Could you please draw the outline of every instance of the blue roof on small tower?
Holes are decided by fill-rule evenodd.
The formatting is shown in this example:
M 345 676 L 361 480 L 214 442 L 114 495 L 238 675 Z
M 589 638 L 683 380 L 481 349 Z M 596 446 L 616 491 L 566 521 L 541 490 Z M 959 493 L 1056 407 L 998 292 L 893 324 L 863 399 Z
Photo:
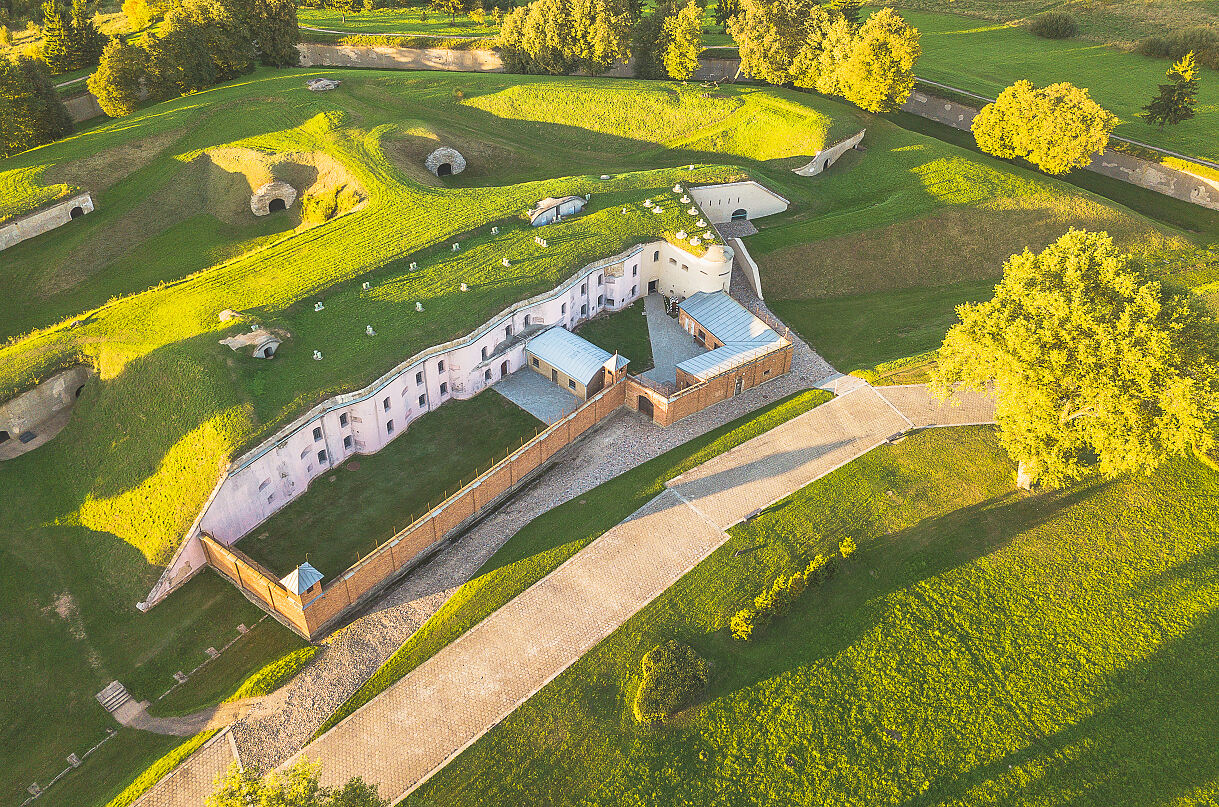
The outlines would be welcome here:
M 323 579 L 323 575 L 308 562 L 304 562 L 279 581 L 291 592 L 298 595 L 305 593 L 314 585 Z

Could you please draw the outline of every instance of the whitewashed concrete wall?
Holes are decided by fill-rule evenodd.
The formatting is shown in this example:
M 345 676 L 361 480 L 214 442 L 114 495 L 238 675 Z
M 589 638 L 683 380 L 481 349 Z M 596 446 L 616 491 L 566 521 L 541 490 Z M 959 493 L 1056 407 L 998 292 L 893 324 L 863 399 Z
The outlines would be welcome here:
M 64 409 L 73 405 L 78 397 L 77 392 L 88 381 L 92 370 L 86 365 L 81 364 L 58 373 L 29 390 L 0 404 L 0 432 L 6 432 L 9 439 L 17 439 L 22 432 L 35 429 L 42 423 Z
M 406 430 L 411 422 L 453 398 L 468 399 L 501 379 L 506 361 L 508 374 L 524 367 L 524 339 L 515 339 L 526 327 L 561 324 L 569 328 L 598 314 L 621 310 L 648 293 L 649 282 L 655 281 L 660 292 L 684 298 L 698 291 L 729 290 L 733 251 L 714 244 L 700 257 L 662 240 L 636 246 L 617 255 L 588 265 L 554 290 L 510 306 L 467 337 L 433 347 L 404 362 L 366 388 L 321 403 L 230 464 L 176 556 L 139 608 L 150 608 L 201 568 L 204 559 L 198 535 L 203 531 L 230 546 L 306 490 L 310 483 L 355 454 L 373 454 Z
M 705 213 L 711 224 L 720 224 L 730 221 L 733 212 L 738 209 L 745 209 L 747 219 L 758 218 L 785 211 L 789 205 L 788 200 L 753 180 L 693 187 L 688 191 Z
M 863 140 L 867 129 L 863 129 L 854 135 L 819 151 L 808 164 L 793 170 L 797 174 L 803 176 L 814 176 L 823 172 L 831 166 L 845 153 L 854 148 Z
M 82 192 L 33 212 L 16 218 L 0 227 L 0 251 L 23 241 L 54 229 L 72 221 L 72 211 L 79 207 L 83 214 L 91 213 L 95 208 L 89 192 Z

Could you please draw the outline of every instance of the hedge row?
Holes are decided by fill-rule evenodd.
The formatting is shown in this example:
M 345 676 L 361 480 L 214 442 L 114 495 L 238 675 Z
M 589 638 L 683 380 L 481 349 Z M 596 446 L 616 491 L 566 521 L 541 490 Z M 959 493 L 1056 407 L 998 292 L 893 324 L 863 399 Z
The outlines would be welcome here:
M 811 585 L 820 585 L 830 579 L 837 572 L 839 556 L 844 559 L 850 556 L 856 548 L 853 538 L 847 537 L 839 545 L 839 555 L 826 556 L 819 554 L 801 570 L 789 575 L 779 575 L 768 588 L 755 597 L 753 608 L 740 609 L 730 620 L 730 630 L 735 639 L 746 641 L 752 637 L 756 628 L 763 627 L 773 618 L 787 611 L 799 596 Z

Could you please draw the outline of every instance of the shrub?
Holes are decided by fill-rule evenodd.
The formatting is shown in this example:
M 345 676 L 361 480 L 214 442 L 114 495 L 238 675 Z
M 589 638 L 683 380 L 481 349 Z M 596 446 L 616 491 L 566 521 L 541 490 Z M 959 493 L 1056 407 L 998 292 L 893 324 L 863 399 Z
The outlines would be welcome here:
M 643 656 L 642 663 L 643 678 L 633 705 L 634 716 L 641 723 L 648 724 L 661 722 L 690 703 L 707 682 L 709 677 L 709 664 L 691 648 L 671 640 L 654 648 Z
M 1153 36 L 1144 39 L 1139 42 L 1136 50 L 1139 54 L 1154 58 L 1169 58 L 1171 51 L 1171 46 L 1169 42 L 1165 37 Z
M 735 614 L 730 621 L 730 630 L 734 639 L 746 641 L 751 638 L 755 624 L 755 614 L 749 609 L 742 609 Z
M 8 27 L 4 25 L 0 25 L 0 47 L 10 47 L 12 44 L 12 37 Z
M 849 535 L 840 542 L 839 548 L 839 552 L 842 558 L 847 558 L 856 550 L 857 546 L 853 539 Z
M 1068 39 L 1076 36 L 1079 30 L 1076 20 L 1070 15 L 1063 12 L 1052 11 L 1043 14 L 1033 19 L 1029 26 L 1030 32 L 1040 37 L 1050 39 Z

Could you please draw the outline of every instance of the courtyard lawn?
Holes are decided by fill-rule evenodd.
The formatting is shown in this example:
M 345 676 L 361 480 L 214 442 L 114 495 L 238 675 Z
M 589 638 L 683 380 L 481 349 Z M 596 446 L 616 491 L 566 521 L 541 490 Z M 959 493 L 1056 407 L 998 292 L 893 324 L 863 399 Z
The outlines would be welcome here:
M 637 375 L 653 367 L 651 343 L 645 314 L 643 298 L 622 311 L 594 319 L 580 326 L 576 332 L 586 340 L 612 353 L 616 352 L 630 360 L 629 371 Z
M 1050 804 L 1156 805 L 1209 803 L 1219 796 L 1219 713 L 1214 696 L 1219 684 L 1219 581 L 1213 571 L 1219 548 L 1219 474 L 1192 459 L 1172 462 L 1152 477 L 1087 482 L 1066 490 L 1029 496 L 1013 490 L 1014 468 L 987 427 L 923 431 L 856 460 L 731 531 L 731 540 L 404 800 L 404 804 L 692 805 L 814 805 Z M 691 645 L 712 663 L 712 680 L 698 703 L 659 728 L 640 727 L 630 714 L 643 653 L 669 638 Z M 860 546 L 834 580 L 805 593 L 792 609 L 745 644 L 729 637 L 728 618 L 780 573 L 789 573 L 849 535 Z
M 522 591 L 535 583 L 596 538 L 658 495 L 668 480 L 828 400 L 830 395 L 818 389 L 795 394 L 729 423 L 645 463 L 536 518 L 501 547 L 468 582 L 459 588 L 374 674 L 319 730 L 320 734 L 363 705 Z
M 479 26 L 465 14 L 459 14 L 452 21 L 448 15 L 436 13 L 433 9 L 415 8 L 404 8 L 381 9 L 343 14 L 331 8 L 299 8 L 298 21 L 300 26 L 359 34 L 365 34 L 493 37 L 498 35 L 498 28 L 490 24 Z M 302 35 L 308 35 L 309 31 L 302 31 Z
M 1201 69 L 1197 113 L 1194 119 L 1160 130 L 1137 117 L 1157 91 L 1172 60 L 1150 58 L 1093 41 L 1043 39 L 1024 30 L 997 23 L 987 24 L 970 17 L 905 10 L 901 14 L 920 30 L 923 53 L 916 67 L 917 76 L 993 98 L 1018 79 L 1027 79 L 1037 86 L 1066 81 L 1088 89 L 1093 99 L 1121 118 L 1116 134 L 1213 161 L 1219 161 L 1219 71 Z
M 418 421 L 379 452 L 366 456 L 354 455 L 328 475 L 315 480 L 309 489 L 235 546 L 281 577 L 307 559 L 330 580 L 454 491 L 534 436 L 541 425 L 537 419 L 496 394 L 480 394 L 469 400 L 453 400 Z

